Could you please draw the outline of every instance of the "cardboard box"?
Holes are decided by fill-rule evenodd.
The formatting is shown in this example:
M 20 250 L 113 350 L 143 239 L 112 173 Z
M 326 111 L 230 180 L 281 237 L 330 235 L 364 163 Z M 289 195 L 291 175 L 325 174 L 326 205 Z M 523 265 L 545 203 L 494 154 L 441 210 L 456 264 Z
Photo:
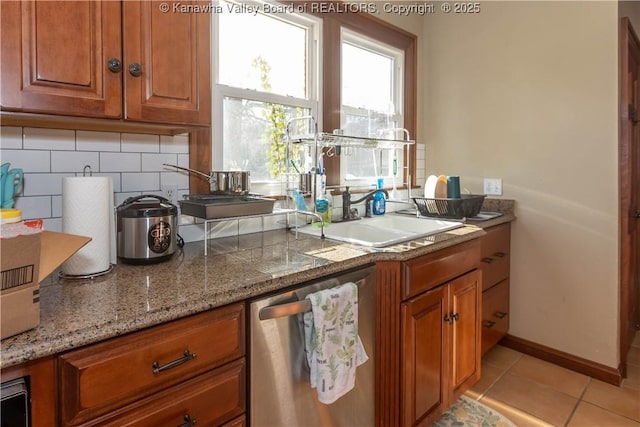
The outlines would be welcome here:
M 65 261 L 92 239 L 87 237 L 49 231 L 43 231 L 36 234 L 26 235 L 0 240 L 0 276 L 1 280 L 0 303 L 0 335 L 2 339 L 33 328 L 39 325 L 40 319 L 39 284 Z

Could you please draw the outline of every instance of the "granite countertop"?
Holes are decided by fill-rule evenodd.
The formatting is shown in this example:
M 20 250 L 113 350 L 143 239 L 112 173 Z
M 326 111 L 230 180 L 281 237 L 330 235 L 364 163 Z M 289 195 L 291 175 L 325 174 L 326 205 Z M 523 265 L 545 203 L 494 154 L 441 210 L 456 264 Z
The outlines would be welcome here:
M 41 314 L 40 325 L 36 328 L 2 340 L 0 344 L 0 369 L 58 353 L 235 302 L 241 301 L 311 280 L 383 260 L 403 261 L 483 236 L 484 228 L 512 221 L 514 217 L 511 210 L 500 217 L 479 223 L 469 222 L 463 227 L 443 233 L 382 249 L 374 249 L 298 234 L 286 229 L 211 240 L 207 242 L 209 255 L 204 255 L 204 242 L 189 243 L 170 260 L 162 263 L 138 266 L 119 263 L 110 274 L 90 280 L 59 279 L 55 273 L 42 283 L 40 291 Z

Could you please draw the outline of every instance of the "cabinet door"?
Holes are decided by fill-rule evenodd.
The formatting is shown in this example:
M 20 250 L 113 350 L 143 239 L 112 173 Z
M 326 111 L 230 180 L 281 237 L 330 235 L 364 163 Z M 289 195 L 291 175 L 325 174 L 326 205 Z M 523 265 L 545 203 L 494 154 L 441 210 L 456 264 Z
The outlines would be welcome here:
M 443 320 L 448 312 L 448 304 L 447 289 L 444 285 L 423 294 L 402 304 L 401 310 L 402 322 L 401 326 L 402 330 L 401 403 L 402 412 L 401 417 L 401 426 L 429 425 L 429 414 L 438 414 L 445 410 L 447 403 L 448 354 L 450 331 L 450 325 Z
M 122 117 L 122 72 L 111 72 L 108 67 L 109 58 L 121 59 L 121 4 L 117 1 L 1 1 L 0 9 L 2 27 L 0 71 L 2 75 L 1 104 L 3 109 L 96 117 Z
M 56 426 L 57 391 L 56 382 L 56 371 L 54 358 L 50 357 L 29 362 L 19 365 L 3 369 L 0 375 L 2 382 L 6 382 L 23 377 L 26 377 L 29 384 L 31 412 L 31 425 L 41 427 L 52 427 Z M 4 419 L 1 426 L 5 426 Z
M 207 7 L 208 2 L 188 1 L 178 2 L 146 1 L 124 1 L 123 5 L 124 29 L 124 62 L 126 119 L 177 124 L 199 124 L 206 125 L 211 123 L 210 42 L 211 14 L 194 11 L 194 6 Z M 129 70 L 137 64 L 139 73 Z
M 477 269 L 454 280 L 450 284 L 451 306 L 453 321 L 452 354 L 452 401 L 469 388 L 480 379 L 481 347 L 481 326 L 480 322 L 481 308 L 481 274 Z

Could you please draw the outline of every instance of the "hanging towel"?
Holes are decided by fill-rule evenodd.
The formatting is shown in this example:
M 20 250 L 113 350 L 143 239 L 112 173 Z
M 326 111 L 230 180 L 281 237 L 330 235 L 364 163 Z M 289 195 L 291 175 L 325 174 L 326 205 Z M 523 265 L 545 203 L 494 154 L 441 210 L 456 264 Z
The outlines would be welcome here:
M 304 314 L 305 344 L 305 351 L 310 369 L 310 382 L 312 388 L 316 388 L 319 401 L 325 404 L 330 404 L 351 390 L 355 386 L 356 367 L 366 362 L 368 358 L 358 334 L 358 286 L 354 283 L 350 282 L 340 286 L 312 293 L 305 297 L 311 301 L 312 311 Z

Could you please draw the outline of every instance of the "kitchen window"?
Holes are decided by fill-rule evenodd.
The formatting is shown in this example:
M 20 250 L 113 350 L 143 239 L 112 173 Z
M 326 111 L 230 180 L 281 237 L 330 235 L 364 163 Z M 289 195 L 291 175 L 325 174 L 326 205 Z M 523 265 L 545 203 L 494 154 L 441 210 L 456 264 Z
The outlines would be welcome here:
M 319 73 L 318 68 L 319 20 L 295 14 L 248 12 L 239 3 L 221 2 L 222 12 L 214 15 L 214 82 L 213 153 L 212 160 L 214 170 L 229 170 L 238 169 L 251 171 L 252 184 L 280 184 L 279 173 L 285 168 L 285 125 L 289 119 L 311 115 L 318 118 Z M 258 191 L 269 193 L 278 190 L 279 185 L 270 190 L 265 186 Z M 309 133 L 308 129 L 299 129 L 295 132 Z
M 364 137 L 392 139 L 404 139 L 404 134 L 398 130 L 403 127 L 402 105 L 403 77 L 403 54 L 401 50 L 373 40 L 343 28 L 341 47 L 341 128 L 345 134 Z M 341 182 L 345 185 L 365 185 L 375 184 L 377 177 L 385 177 L 385 184 L 390 186 L 393 175 L 393 159 L 396 158 L 397 172 L 402 170 L 403 154 L 385 150 L 344 150 L 341 162 Z
M 212 165 L 214 170 L 247 169 L 251 171 L 252 191 L 279 195 L 282 188 L 278 174 L 284 167 L 284 124 L 292 118 L 310 115 L 316 118 L 320 130 L 328 132 L 341 128 L 345 134 L 369 135 L 385 128 L 407 128 L 413 140 L 416 127 L 416 36 L 367 14 L 335 13 L 318 13 L 312 16 L 295 13 L 261 13 L 265 8 L 257 8 L 255 13 L 239 12 L 231 6 L 242 3 L 221 2 L 222 13 L 213 14 L 213 88 Z M 374 184 L 377 176 L 385 176 L 385 186 L 391 186 L 393 156 L 397 156 L 397 184 L 406 183 L 409 178 L 406 162 L 410 158 L 415 168 L 415 155 L 408 156 L 409 147 L 398 151 L 344 150 L 340 156 L 324 157 L 328 184 L 363 188 Z M 382 133 L 384 138 L 405 139 L 404 134 Z M 311 129 L 294 129 L 295 134 L 311 133 Z

